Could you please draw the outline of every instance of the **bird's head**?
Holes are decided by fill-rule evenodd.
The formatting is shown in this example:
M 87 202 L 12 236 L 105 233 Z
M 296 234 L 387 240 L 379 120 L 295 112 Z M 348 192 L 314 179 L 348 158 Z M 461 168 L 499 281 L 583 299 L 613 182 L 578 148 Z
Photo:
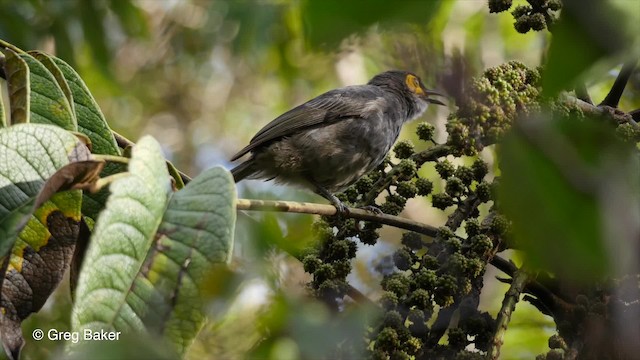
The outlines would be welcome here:
M 426 88 L 421 79 L 415 74 L 407 71 L 395 70 L 390 70 L 377 75 L 370 80 L 368 84 L 373 85 L 390 88 L 390 89 L 401 92 L 404 96 L 409 96 L 418 104 L 430 104 L 445 105 L 444 103 L 437 99 L 430 97 L 434 95 L 439 96 L 444 96 L 444 95 L 436 91 Z

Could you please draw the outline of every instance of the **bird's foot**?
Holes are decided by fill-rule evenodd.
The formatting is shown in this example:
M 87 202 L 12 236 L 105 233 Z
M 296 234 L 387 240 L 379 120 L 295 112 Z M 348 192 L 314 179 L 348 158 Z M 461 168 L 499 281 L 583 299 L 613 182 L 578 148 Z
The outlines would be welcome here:
M 345 217 L 350 214 L 348 207 L 341 201 L 337 198 L 337 197 L 333 196 L 330 200 L 332 204 L 336 209 L 336 215 L 343 217 Z
M 320 195 L 330 201 L 332 205 L 336 207 L 336 215 L 343 217 L 346 217 L 349 213 L 348 207 L 334 195 L 327 190 L 323 187 L 319 185 L 312 182 L 316 187 L 316 193 Z

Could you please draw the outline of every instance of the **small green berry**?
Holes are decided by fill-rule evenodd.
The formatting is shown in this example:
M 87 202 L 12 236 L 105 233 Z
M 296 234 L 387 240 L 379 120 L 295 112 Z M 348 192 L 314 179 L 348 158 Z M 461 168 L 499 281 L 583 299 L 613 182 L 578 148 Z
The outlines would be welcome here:
M 406 182 L 401 182 L 397 185 L 396 192 L 401 196 L 405 198 L 414 198 L 418 190 L 416 186 L 413 183 L 405 181 Z
M 476 187 L 475 192 L 478 197 L 479 201 L 486 202 L 491 200 L 492 192 L 491 185 L 485 181 L 481 181 Z
M 395 144 L 393 151 L 394 149 L 395 156 L 399 159 L 407 159 L 411 157 L 414 153 L 415 152 L 414 145 L 408 140 L 402 140 Z
M 446 182 L 445 190 L 447 194 L 454 198 L 460 197 L 464 193 L 465 187 L 464 183 L 463 182 L 460 178 L 456 177 L 450 177 Z
M 394 253 L 393 258 L 395 264 L 397 268 L 404 271 L 410 269 L 413 265 L 415 261 L 415 256 L 410 249 L 406 248 L 400 248 Z
M 470 219 L 467 219 L 465 223 L 465 229 L 467 236 L 471 237 L 479 233 L 481 229 L 481 228 L 480 224 L 478 220 L 474 218 Z
M 442 179 L 446 179 L 450 177 L 454 174 L 455 168 L 453 164 L 449 161 L 445 159 L 445 160 L 436 163 L 435 168 L 438 173 Z
M 425 178 L 417 178 L 415 182 L 415 185 L 417 189 L 417 194 L 421 196 L 425 196 L 430 195 L 433 189 L 433 183 L 429 180 Z
M 415 175 L 417 171 L 417 166 L 415 162 L 413 160 L 409 159 L 402 159 L 397 165 L 400 171 L 400 174 L 402 178 L 406 179 L 410 179 L 415 176 Z
M 413 232 L 407 232 L 402 235 L 401 242 L 404 245 L 413 250 L 418 250 L 422 248 L 422 242 L 421 235 L 417 233 Z
M 473 163 L 471 168 L 473 172 L 474 178 L 477 181 L 482 181 L 487 174 L 488 172 L 488 166 L 486 162 L 479 158 L 478 158 Z
M 442 210 L 444 210 L 454 204 L 454 200 L 449 194 L 445 193 L 440 193 L 438 194 L 433 194 L 432 197 L 432 205 L 436 208 Z
M 492 13 L 497 13 L 505 11 L 509 9 L 512 5 L 512 0 L 490 0 L 488 2 L 488 6 L 491 14 Z
M 423 122 L 419 124 L 418 124 L 416 132 L 420 140 L 427 141 L 431 141 L 435 132 L 435 127 L 429 123 Z

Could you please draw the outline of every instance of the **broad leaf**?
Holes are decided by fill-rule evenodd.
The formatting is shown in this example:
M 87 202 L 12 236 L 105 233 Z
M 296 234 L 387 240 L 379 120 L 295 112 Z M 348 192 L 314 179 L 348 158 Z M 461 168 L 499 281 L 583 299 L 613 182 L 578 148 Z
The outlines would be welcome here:
M 9 101 L 10 111 L 10 119 L 9 123 L 14 124 L 29 122 L 30 104 L 30 88 L 29 84 L 30 78 L 30 73 L 26 61 L 13 51 L 9 49 L 2 49 L 5 56 L 4 70 L 6 75 Z
M 120 155 L 120 150 L 103 114 L 94 98 L 85 84 L 76 71 L 64 61 L 58 58 L 50 56 L 54 63 L 61 71 L 71 91 L 79 131 L 88 136 L 92 144 L 92 152 L 97 154 Z M 109 194 L 108 187 L 96 193 L 85 193 L 83 199 L 82 210 L 84 215 L 95 219 L 103 208 Z M 116 163 L 108 163 L 105 168 L 102 174 L 103 177 L 124 171 L 124 166 Z
M 67 268 L 76 238 L 80 216 L 81 191 L 72 191 L 54 194 L 60 190 L 71 188 L 74 181 L 84 178 L 81 169 L 72 170 L 63 168 L 66 163 L 89 160 L 89 150 L 72 134 L 57 127 L 47 125 L 21 124 L 0 130 L 0 254 L 3 258 L 2 273 L 4 277 L 2 284 L 0 325 L 2 329 L 2 339 L 4 347 L 10 355 L 16 358 L 23 343 L 20 324 L 29 314 L 40 309 L 50 294 L 55 289 Z M 7 258 L 7 252 L 13 247 L 11 256 Z
M 131 194 L 119 194 L 127 178 L 112 184 L 113 194 L 103 215 L 98 219 L 81 273 L 76 294 L 77 300 L 73 318 L 73 328 L 78 331 L 91 330 L 113 330 L 125 332 L 147 330 L 160 333 L 174 344 L 178 352 L 183 353 L 194 338 L 204 321 L 202 298 L 202 282 L 215 264 L 227 263 L 230 254 L 235 223 L 235 193 L 233 181 L 229 173 L 221 168 L 213 168 L 193 179 L 184 189 L 173 194 L 167 204 L 162 221 L 156 228 L 148 227 L 131 235 L 125 224 L 135 220 L 128 216 L 112 216 L 111 210 L 127 211 L 131 206 L 126 197 L 137 196 L 139 202 L 155 212 L 156 207 L 150 207 L 142 196 L 139 186 L 133 187 Z M 148 166 L 158 166 L 164 176 L 155 176 L 156 189 L 149 192 L 151 198 L 156 199 L 169 195 L 160 186 L 168 180 L 165 162 L 152 165 L 147 161 Z M 138 147 L 145 145 L 141 142 L 134 147 L 130 168 L 132 175 L 140 170 L 136 170 Z M 136 221 L 136 228 L 140 230 L 141 224 L 158 224 L 150 217 Z M 112 201 L 114 197 L 122 201 L 125 208 Z M 110 231 L 102 231 L 108 226 Z
M 500 208 L 513 222 L 515 247 L 524 250 L 528 257 L 528 263 L 576 280 L 593 281 L 594 277 L 602 277 L 622 268 L 626 250 L 634 240 L 632 234 L 638 234 L 639 175 L 638 159 L 614 137 L 611 129 L 599 120 L 564 120 L 539 118 L 534 121 L 521 123 L 505 140 L 500 150 L 502 175 L 500 182 L 499 202 Z
M 93 330 L 108 330 L 139 331 L 145 327 L 136 313 L 137 306 L 144 306 L 141 300 L 131 303 L 127 302 L 129 293 L 138 291 L 134 284 L 136 278 L 150 249 L 169 199 L 171 184 L 167 168 L 158 143 L 152 137 L 143 137 L 133 149 L 128 175 L 114 181 L 110 187 L 111 194 L 105 207 L 95 225 L 94 230 L 79 277 L 76 292 L 76 300 L 72 316 L 72 327 L 74 331 Z
M 201 290 L 203 280 L 216 264 L 225 264 L 229 259 L 232 247 L 236 215 L 235 206 L 235 185 L 230 173 L 222 168 L 211 168 L 194 179 L 183 189 L 177 192 L 172 196 L 154 241 L 154 245 L 147 257 L 144 265 L 136 280 L 135 288 L 140 290 L 136 294 L 150 294 L 142 298 L 147 304 L 152 303 L 157 306 L 142 308 L 138 313 L 149 325 L 158 329 L 174 344 L 179 352 L 183 353 L 199 331 L 204 319 Z M 134 303 L 136 295 L 130 294 L 128 301 Z
M 571 88 L 579 78 L 591 67 L 603 58 L 615 56 L 627 50 L 634 41 L 630 33 L 626 31 L 628 27 L 631 13 L 625 13 L 608 2 L 596 0 L 563 0 L 564 5 L 560 19 L 552 28 L 552 40 L 549 49 L 548 60 L 543 72 L 542 83 L 544 94 L 550 97 L 556 96 L 561 90 Z
M 403 1 L 371 0 L 364 3 L 357 1 L 346 1 L 326 0 L 320 1 L 308 0 L 301 3 L 306 7 L 302 10 L 305 17 L 304 26 L 306 38 L 313 47 L 323 45 L 328 48 L 333 48 L 343 39 L 354 33 L 363 32 L 369 27 L 377 23 L 384 25 L 413 23 L 418 24 L 427 24 L 432 16 L 437 13 L 442 1 L 438 0 L 424 1 Z
M 4 50 L 7 57 L 7 62 L 5 66 L 6 73 L 12 73 L 9 85 L 14 88 L 14 78 L 15 80 L 16 92 L 10 89 L 9 98 L 12 108 L 11 117 L 11 123 L 22 122 L 29 122 L 56 125 L 67 130 L 76 131 L 78 127 L 65 93 L 49 70 L 32 56 L 26 53 L 15 54 L 10 50 Z M 24 109 L 28 114 L 25 121 L 22 121 L 23 114 L 18 114 L 18 119 L 14 119 L 13 105 L 23 103 L 27 105 L 18 106 L 18 110 Z M 18 91 L 22 87 L 27 86 L 27 91 Z M 24 68 L 27 64 L 28 74 Z M 8 60 L 17 56 L 17 59 Z
M 78 130 L 90 138 L 92 143 L 92 152 L 98 154 L 121 155 L 114 137 L 98 105 L 85 84 L 75 70 L 61 59 L 54 57 L 50 57 L 60 70 L 69 86 L 72 94 L 78 126 Z

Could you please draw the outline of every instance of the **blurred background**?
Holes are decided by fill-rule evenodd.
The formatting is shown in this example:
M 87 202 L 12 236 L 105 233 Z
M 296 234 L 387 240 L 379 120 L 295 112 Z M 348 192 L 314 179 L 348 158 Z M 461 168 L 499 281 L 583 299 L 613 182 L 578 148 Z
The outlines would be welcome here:
M 113 130 L 135 141 L 143 134 L 153 135 L 162 145 L 166 157 L 191 177 L 216 164 L 231 168 L 228 158 L 247 143 L 255 132 L 279 114 L 327 90 L 346 85 L 365 83 L 375 74 L 392 68 L 416 72 L 430 88 L 441 88 L 443 78 L 452 70 L 452 57 L 464 57 L 466 74 L 457 74 L 460 78 L 479 74 L 485 69 L 514 59 L 532 67 L 539 65 L 549 38 L 547 31 L 518 34 L 513 27 L 513 17 L 506 13 L 490 15 L 485 1 L 343 1 L 103 0 L 0 0 L 0 37 L 24 50 L 39 49 L 55 54 L 76 68 L 95 96 Z M 310 339 L 325 337 L 328 345 L 344 336 L 362 336 L 358 326 L 339 327 L 345 333 L 318 333 L 331 314 L 304 297 L 306 276 L 298 262 L 272 245 L 294 238 L 297 247 L 305 244 L 313 220 L 312 216 L 253 213 L 239 218 L 233 271 L 220 273 L 211 283 L 224 283 L 211 289 L 211 319 L 188 354 L 188 358 L 235 359 L 248 352 L 256 357 L 281 360 L 303 358 L 310 348 L 317 353 L 324 345 L 320 342 L 306 346 Z M 530 359 L 547 349 L 547 337 L 556 330 L 554 324 L 527 303 L 520 302 L 510 325 L 502 352 L 503 359 Z M 352 284 L 375 301 L 381 276 L 374 269 L 391 265 L 387 258 L 397 247 L 400 232 L 388 228 L 376 247 L 362 246 L 351 277 Z M 70 297 L 63 286 L 40 312 L 25 322 L 25 359 L 47 358 L 59 352 L 61 344 L 41 342 L 35 346 L 28 335 L 30 327 L 68 329 Z M 239 185 L 239 197 L 325 202 L 306 192 L 257 181 L 246 181 Z M 446 219 L 446 213 L 433 209 L 425 199 L 412 199 L 402 215 L 439 227 Z M 587 84 L 593 99 L 602 99 L 615 79 L 616 70 L 595 71 Z M 482 307 L 496 314 L 507 286 L 487 280 Z M 444 124 L 451 108 L 430 109 L 421 119 L 437 126 L 436 142 L 445 142 Z M 494 149 L 488 148 L 480 156 L 493 164 Z M 415 125 L 405 127 L 402 137 L 413 138 Z M 353 324 L 357 324 L 367 314 L 353 314 Z M 426 177 L 435 170 L 426 165 L 421 170 Z M 264 324 L 283 330 L 265 333 Z M 633 0 L 616 2 L 634 9 Z M 631 100 L 623 96 L 621 107 Z M 497 276 L 490 270 L 488 279 Z

